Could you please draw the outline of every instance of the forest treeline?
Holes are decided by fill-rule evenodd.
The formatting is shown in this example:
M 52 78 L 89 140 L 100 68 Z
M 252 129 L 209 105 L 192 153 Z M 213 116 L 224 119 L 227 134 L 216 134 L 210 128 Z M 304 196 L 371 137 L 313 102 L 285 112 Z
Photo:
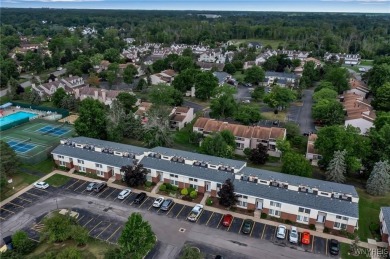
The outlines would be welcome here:
M 216 19 L 208 19 L 203 16 L 197 16 L 201 12 L 181 11 L 98 10 L 33 9 L 19 9 L 1 8 L 1 25 L 12 25 L 17 31 L 26 36 L 34 35 L 52 37 L 62 32 L 66 27 L 77 26 L 85 26 L 94 27 L 102 35 L 104 29 L 112 27 L 120 30 L 121 36 L 135 38 L 140 43 L 148 42 L 197 44 L 202 43 L 214 46 L 216 42 L 223 42 L 233 39 L 252 39 L 277 40 L 282 42 L 281 47 L 288 49 L 296 49 L 312 51 L 314 56 L 321 56 L 326 52 L 359 53 L 363 58 L 370 59 L 390 53 L 390 16 L 385 14 L 351 14 L 329 13 L 279 13 L 257 12 L 211 12 L 222 16 Z

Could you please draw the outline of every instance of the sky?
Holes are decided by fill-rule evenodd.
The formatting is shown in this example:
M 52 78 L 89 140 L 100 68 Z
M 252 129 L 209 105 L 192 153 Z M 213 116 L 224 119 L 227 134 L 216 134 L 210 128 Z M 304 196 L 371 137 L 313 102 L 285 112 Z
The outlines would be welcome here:
M 58 8 L 83 9 L 118 9 L 153 10 L 197 10 L 220 11 L 283 11 L 306 12 L 348 12 L 371 13 L 390 13 L 390 0 L 237 0 L 235 1 L 229 0 L 139 0 L 1 0 L 0 7 L 31 8 L 39 8 L 43 7 Z

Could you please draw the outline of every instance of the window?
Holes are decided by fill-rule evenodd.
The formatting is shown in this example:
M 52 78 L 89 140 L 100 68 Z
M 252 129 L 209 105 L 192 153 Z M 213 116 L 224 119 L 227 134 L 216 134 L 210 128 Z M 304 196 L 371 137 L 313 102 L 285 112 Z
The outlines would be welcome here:
M 99 164 L 97 163 L 95 164 L 97 168 L 102 168 L 102 164 Z
M 271 201 L 270 204 L 270 206 L 272 206 L 276 207 L 281 208 L 281 203 Z
M 180 183 L 176 180 L 170 180 L 170 183 L 173 185 L 178 186 L 179 184 Z
M 297 221 L 302 222 L 309 222 L 309 217 L 307 217 L 302 215 L 298 215 L 297 217 Z
M 198 190 L 198 185 L 190 184 L 190 186 L 189 184 L 190 188 L 195 188 L 193 189 Z
M 321 196 L 322 195 L 328 196 L 328 193 L 326 192 L 320 192 Z
M 215 168 L 217 167 L 213 165 L 209 165 L 210 168 Z
M 336 222 L 334 224 L 334 228 L 340 229 L 344 229 L 344 231 L 347 227 L 347 225 L 342 223 Z
M 170 174 L 170 177 L 177 178 L 178 178 L 178 175 Z
M 299 208 L 299 212 L 304 212 L 304 208 L 300 207 Z
M 79 171 L 82 172 L 86 172 L 86 168 L 81 166 L 79 166 Z
M 279 210 L 270 209 L 269 211 L 269 215 L 279 217 L 281 213 Z
M 58 155 L 59 160 L 60 159 L 64 159 L 64 156 L 60 155 Z
M 343 220 L 348 221 L 349 218 L 347 217 L 342 217 Z
M 104 177 L 104 172 L 99 170 L 97 170 L 97 175 L 101 177 Z
M 222 186 L 222 184 L 218 183 L 217 184 L 217 188 L 221 188 Z
M 79 159 L 77 160 L 78 164 L 84 164 L 84 161 Z
M 238 206 L 245 207 L 247 207 L 247 203 L 248 202 L 239 200 L 238 202 Z
M 342 216 L 338 215 L 336 215 L 336 219 L 342 219 Z
M 162 156 L 163 159 L 169 159 L 169 157 L 167 156 Z
M 59 161 L 60 166 L 66 166 L 66 163 L 63 161 Z

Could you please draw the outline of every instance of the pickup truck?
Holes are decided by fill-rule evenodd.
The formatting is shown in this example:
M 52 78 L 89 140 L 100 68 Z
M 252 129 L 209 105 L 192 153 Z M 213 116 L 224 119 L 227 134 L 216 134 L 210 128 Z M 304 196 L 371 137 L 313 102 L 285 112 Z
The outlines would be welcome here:
M 193 221 L 193 222 L 197 221 L 197 220 L 201 214 L 203 210 L 203 205 L 199 204 L 197 204 L 192 210 L 187 218 L 189 221 Z

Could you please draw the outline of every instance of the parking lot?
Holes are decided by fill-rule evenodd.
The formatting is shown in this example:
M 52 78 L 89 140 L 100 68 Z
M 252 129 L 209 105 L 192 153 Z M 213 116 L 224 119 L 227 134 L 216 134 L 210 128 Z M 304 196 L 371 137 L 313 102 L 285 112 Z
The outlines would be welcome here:
M 139 204 L 135 204 L 134 200 L 137 195 L 136 193 L 132 193 L 123 200 L 116 199 L 121 190 L 116 188 L 108 187 L 99 193 L 86 191 L 85 189 L 89 182 L 83 181 L 84 180 L 71 179 L 70 181 L 60 188 L 81 194 L 93 196 L 129 206 L 133 206 L 142 210 L 147 210 L 151 213 L 155 213 L 162 216 L 166 216 L 171 218 L 175 218 L 179 220 L 186 220 L 193 207 L 176 203 L 167 211 L 162 211 L 161 209 L 152 207 L 155 198 L 147 197 Z M 255 222 L 251 232 L 248 236 L 259 239 L 267 240 L 276 244 L 277 245 L 287 246 L 304 251 L 311 252 L 319 254 L 328 255 L 327 246 L 327 240 L 320 237 L 311 237 L 310 245 L 296 244 L 291 244 L 286 240 L 279 241 L 276 237 L 276 227 L 257 222 Z M 223 227 L 222 222 L 223 214 L 210 211 L 205 209 L 195 223 L 208 226 L 208 227 L 241 235 L 241 228 L 245 217 L 243 214 L 242 218 L 234 217 L 232 223 L 229 227 Z M 85 226 L 88 228 L 97 222 L 92 222 Z M 99 230 L 95 230 L 90 234 L 94 234 Z M 99 226 L 98 228 L 106 226 L 105 225 Z M 299 241 L 301 236 L 299 232 Z M 108 241 L 111 243 L 114 239 Z M 288 229 L 287 235 L 288 237 L 289 231 Z M 105 239 L 107 237 L 103 234 Z

